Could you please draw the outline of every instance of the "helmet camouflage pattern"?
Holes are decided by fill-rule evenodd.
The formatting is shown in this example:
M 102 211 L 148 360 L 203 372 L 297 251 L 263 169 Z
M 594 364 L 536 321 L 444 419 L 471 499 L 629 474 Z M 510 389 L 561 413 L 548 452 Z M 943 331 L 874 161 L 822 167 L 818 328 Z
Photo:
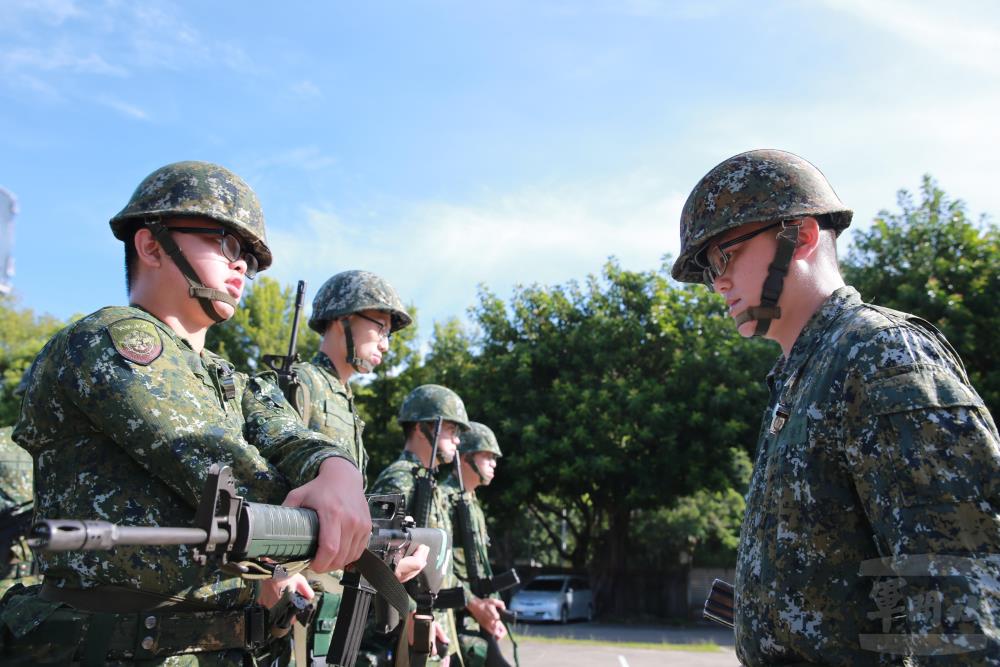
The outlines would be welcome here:
M 470 422 L 469 426 L 469 430 L 462 433 L 458 450 L 462 454 L 469 454 L 482 451 L 486 451 L 495 454 L 498 458 L 503 456 L 494 432 L 484 424 L 476 422 Z
M 746 152 L 730 158 L 716 166 L 697 183 L 683 207 L 681 218 L 681 251 L 672 268 L 672 276 L 680 282 L 702 282 L 702 268 L 696 258 L 711 239 L 731 229 L 754 222 L 791 220 L 807 216 L 829 215 L 837 235 L 850 224 L 852 213 L 839 198 L 823 174 L 813 165 L 799 156 L 784 151 L 767 149 Z
M 398 418 L 399 424 L 435 421 L 439 418 L 459 424 L 463 430 L 469 429 L 469 421 L 463 401 L 455 392 L 443 386 L 432 384 L 426 384 L 418 387 L 409 393 L 402 404 Z
M 320 334 L 324 333 L 329 322 L 341 317 L 364 310 L 375 310 L 389 313 L 391 317 L 391 331 L 395 332 L 411 324 L 412 319 L 405 309 L 396 291 L 386 280 L 371 272 L 356 270 L 350 270 L 336 274 L 325 282 L 315 296 L 309 326 Z
M 246 182 L 230 170 L 215 164 L 197 161 L 185 161 L 167 165 L 154 171 L 141 182 L 125 207 L 109 221 L 114 235 L 124 242 L 129 222 L 172 217 L 205 217 L 220 223 L 238 235 L 245 244 L 245 248 L 257 257 L 260 272 L 272 264 L 272 255 L 266 240 L 264 217 L 256 195 Z

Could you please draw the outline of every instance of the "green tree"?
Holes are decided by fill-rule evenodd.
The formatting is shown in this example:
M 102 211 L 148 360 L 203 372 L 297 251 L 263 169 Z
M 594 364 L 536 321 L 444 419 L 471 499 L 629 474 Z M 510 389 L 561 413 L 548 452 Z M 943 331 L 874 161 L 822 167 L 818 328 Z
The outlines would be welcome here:
M 700 287 L 677 287 L 669 281 L 666 265 L 657 272 L 629 272 L 610 261 L 599 276 L 591 276 L 584 285 L 518 288 L 509 307 L 484 289 L 475 312 L 483 337 L 472 377 L 484 422 L 493 426 L 507 452 L 495 493 L 489 494 L 494 515 L 512 518 L 526 509 L 538 518 L 559 517 L 572 535 L 570 558 L 575 567 L 591 565 L 604 595 L 619 612 L 627 605 L 618 583 L 628 569 L 633 517 L 637 511 L 658 509 L 702 488 L 725 489 L 736 483 L 742 457 L 731 450 L 752 447 L 765 397 L 762 380 L 776 353 L 772 346 L 739 340 L 719 298 Z M 563 535 L 563 526 L 550 526 L 549 535 Z
M 49 315 L 37 315 L 30 309 L 18 308 L 16 300 L 11 295 L 0 295 L 0 426 L 11 425 L 16 421 L 20 407 L 20 398 L 15 395 L 15 390 L 25 372 L 35 357 L 52 335 L 65 326 L 67 323 Z
M 244 295 L 243 304 L 229 320 L 209 328 L 205 346 L 232 362 L 238 369 L 248 372 L 263 371 L 260 361 L 264 354 L 283 354 L 287 352 L 291 333 L 295 288 L 291 286 L 282 287 L 276 280 L 262 276 L 250 284 Z M 304 311 L 300 316 L 298 332 L 297 348 L 300 358 L 309 360 L 319 348 L 319 335 L 308 328 Z
M 929 175 L 922 179 L 919 202 L 905 189 L 897 194 L 898 212 L 880 211 L 869 230 L 855 232 L 852 246 L 843 268 L 845 279 L 859 290 L 864 298 L 878 304 L 912 313 L 928 320 L 940 328 L 963 358 L 973 383 L 994 415 L 1000 408 L 1000 351 L 991 338 L 1000 327 L 1000 302 L 996 297 L 1000 290 L 1000 231 L 984 217 L 977 222 L 970 219 L 961 200 L 949 198 Z

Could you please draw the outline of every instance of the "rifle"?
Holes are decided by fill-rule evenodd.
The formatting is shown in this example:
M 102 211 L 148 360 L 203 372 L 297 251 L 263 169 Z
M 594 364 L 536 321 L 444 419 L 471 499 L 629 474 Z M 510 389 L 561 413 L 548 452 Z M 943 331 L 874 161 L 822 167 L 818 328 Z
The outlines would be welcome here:
M 430 461 L 428 466 L 418 468 L 415 472 L 414 504 L 413 515 L 417 526 L 426 527 L 429 522 L 433 492 L 436 485 L 435 475 L 437 471 L 437 458 L 438 441 L 442 426 L 443 418 L 438 416 L 433 431 L 433 437 L 431 441 L 432 449 Z M 426 436 L 430 435 L 425 428 L 424 432 Z
M 414 618 L 414 639 L 411 662 L 416 667 L 423 667 L 431 652 L 433 611 L 437 609 L 457 609 L 465 606 L 464 593 L 460 586 L 442 590 L 440 580 L 435 587 L 430 585 L 426 578 L 419 576 L 406 584 L 407 590 L 418 606 Z M 431 456 L 428 467 L 421 466 L 415 471 L 414 504 L 413 514 L 417 526 L 427 526 L 430 520 L 431 505 L 436 484 L 438 442 L 444 417 L 438 416 L 432 434 L 429 428 L 425 428 L 425 423 L 421 422 L 420 427 L 425 436 L 429 438 L 432 446 Z M 438 644 L 437 649 L 438 655 L 446 655 L 447 645 Z
M 224 571 L 248 578 L 279 576 L 304 569 L 317 549 L 319 530 L 318 518 L 314 510 L 249 502 L 236 494 L 236 486 L 230 468 L 214 464 L 210 468 L 193 527 L 122 526 L 102 521 L 43 520 L 35 522 L 29 534 L 28 544 L 34 549 L 50 551 L 105 550 L 120 545 L 192 545 L 192 559 L 204 566 L 210 557 L 218 561 Z M 428 580 L 445 575 L 443 554 L 450 548 L 450 540 L 443 530 L 415 528 L 402 517 L 403 495 L 372 496 L 368 502 L 373 515 L 373 528 L 368 547 L 360 559 L 345 570 L 342 609 L 348 611 L 338 616 L 326 663 L 346 667 L 354 666 L 371 599 L 376 591 L 403 615 L 407 614 L 409 603 L 407 594 L 390 569 L 412 545 L 427 544 L 430 548 L 429 563 L 437 564 L 441 572 L 426 573 Z M 291 601 L 294 605 L 283 621 L 272 621 L 272 625 L 287 630 L 293 615 L 306 627 L 314 610 L 296 593 Z
M 484 574 L 480 571 L 478 559 L 479 552 L 476 545 L 472 515 L 472 505 L 469 493 L 465 491 L 460 456 L 455 457 L 455 470 L 461 492 L 455 497 L 456 519 L 465 557 L 466 571 L 471 592 L 477 597 L 484 598 L 511 588 L 519 584 L 520 580 L 515 568 L 497 575 L 493 575 L 491 571 Z M 488 559 L 486 565 L 489 570 Z
M 734 630 L 734 586 L 720 579 L 715 579 L 703 610 L 703 617 Z
M 303 421 L 308 422 L 308 412 L 302 413 L 303 409 L 308 411 L 309 405 L 307 390 L 300 382 L 292 365 L 299 361 L 297 349 L 297 339 L 300 314 L 303 307 L 306 283 L 303 279 L 297 282 L 288 352 L 284 355 L 263 355 L 262 360 L 263 364 L 277 374 L 279 386 L 292 407 L 303 415 Z

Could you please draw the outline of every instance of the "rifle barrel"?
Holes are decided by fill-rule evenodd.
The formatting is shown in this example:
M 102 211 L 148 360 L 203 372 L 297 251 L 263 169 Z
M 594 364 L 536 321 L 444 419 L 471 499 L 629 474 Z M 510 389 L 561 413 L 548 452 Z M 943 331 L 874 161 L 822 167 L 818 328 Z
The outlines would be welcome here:
M 36 522 L 32 527 L 27 540 L 31 548 L 50 551 L 89 550 L 104 550 L 119 546 L 160 545 L 185 545 L 204 544 L 208 538 L 206 531 L 200 528 L 123 526 L 103 521 L 44 520 Z M 218 541 L 225 542 L 230 538 L 227 530 L 219 529 L 217 537 Z

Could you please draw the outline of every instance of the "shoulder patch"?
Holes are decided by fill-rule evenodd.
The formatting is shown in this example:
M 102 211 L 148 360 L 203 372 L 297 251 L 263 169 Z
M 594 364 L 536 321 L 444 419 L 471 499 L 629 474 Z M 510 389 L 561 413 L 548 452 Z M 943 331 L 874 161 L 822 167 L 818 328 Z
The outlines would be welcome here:
M 146 320 L 137 318 L 130 318 L 115 322 L 109 326 L 108 330 L 115 348 L 121 356 L 128 360 L 141 365 L 148 365 L 160 356 L 163 350 L 163 345 L 159 332 L 154 324 Z

